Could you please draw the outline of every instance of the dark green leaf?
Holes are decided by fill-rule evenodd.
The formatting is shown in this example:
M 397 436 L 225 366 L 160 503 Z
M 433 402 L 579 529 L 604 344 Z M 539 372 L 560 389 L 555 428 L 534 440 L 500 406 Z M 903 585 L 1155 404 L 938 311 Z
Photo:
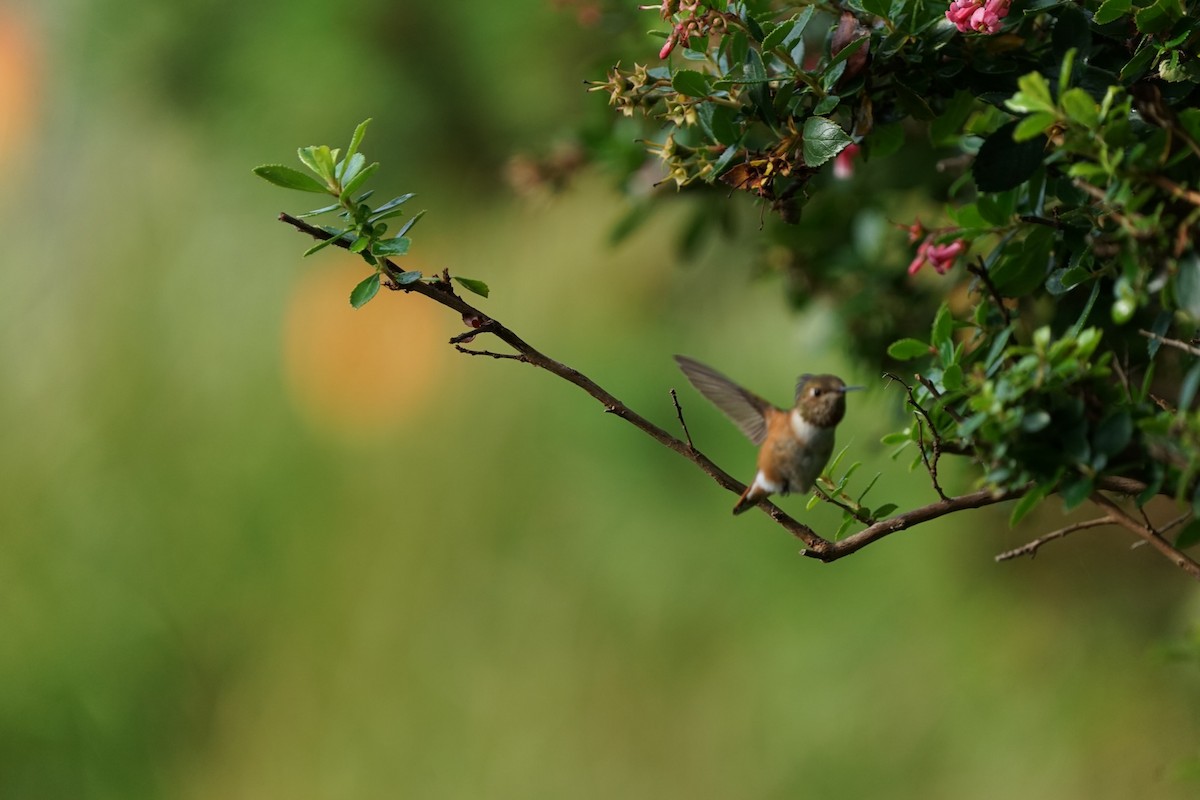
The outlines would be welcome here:
M 932 328 L 930 344 L 935 348 L 941 348 L 943 344 L 949 343 L 953 331 L 954 321 L 949 307 L 946 303 L 942 303 L 936 315 Z
M 684 69 L 676 72 L 672 78 L 672 87 L 681 94 L 697 98 L 707 97 L 711 91 L 709 77 L 697 71 Z
M 338 203 L 334 203 L 334 204 L 300 214 L 295 215 L 300 218 L 305 218 L 315 216 L 337 210 L 343 207 Z
M 886 518 L 898 508 L 898 505 L 894 503 L 884 503 L 872 512 L 872 517 L 878 521 Z
M 796 18 L 792 17 L 776 26 L 764 37 L 761 48 L 765 51 L 769 51 L 774 49 L 782 44 L 788 36 L 796 22 Z
M 392 280 L 399 285 L 406 285 L 416 282 L 421 279 L 422 275 L 421 271 L 406 271 L 393 275 Z
M 1161 337 L 1165 336 L 1172 320 L 1172 314 L 1168 311 L 1161 311 L 1150 330 L 1155 335 L 1148 338 L 1147 349 L 1148 356 L 1152 359 L 1155 357 L 1161 345 Z
M 350 302 L 353 308 L 357 309 L 360 308 L 368 302 L 378 293 L 380 286 L 380 274 L 376 272 L 358 284 L 352 291 L 350 298 Z
M 382 257 L 399 256 L 407 253 L 411 244 L 411 240 L 406 237 L 400 236 L 377 242 L 371 250 L 374 255 Z
M 924 97 L 897 81 L 893 81 L 893 88 L 897 101 L 901 108 L 914 118 L 921 121 L 931 121 L 936 117 Z
M 339 231 L 326 231 L 334 234 L 329 238 L 321 241 L 307 249 L 302 256 L 306 257 L 313 254 L 327 247 L 336 243 L 347 231 L 343 230 Z
M 1177 272 L 1175 276 L 1175 292 L 1178 306 L 1185 311 L 1195 319 L 1200 320 L 1200 255 L 1193 251 L 1179 261 Z
M 863 35 L 862 37 L 855 39 L 849 43 L 832 58 L 826 68 L 826 72 L 830 71 L 835 66 L 847 60 L 865 46 L 869 41 L 869 35 Z
M 1164 31 L 1183 15 L 1183 11 L 1180 0 L 1158 0 L 1154 4 L 1138 10 L 1135 15 L 1135 22 L 1139 31 L 1144 34 L 1154 34 Z
M 454 280 L 470 291 L 486 298 L 489 296 L 489 286 L 484 282 L 479 280 L 454 276 Z
M 253 169 L 254 174 L 276 185 L 286 188 L 316 193 L 330 193 L 328 188 L 311 176 L 293 168 L 282 165 L 261 165 Z
M 890 357 L 899 361 L 906 361 L 921 357 L 931 355 L 931 348 L 927 343 L 911 338 L 904 338 L 892 343 L 888 348 L 887 352 Z
M 959 134 L 975 103 L 975 98 L 972 93 L 959 89 L 955 94 L 942 113 L 932 121 L 929 132 L 932 143 L 937 147 L 952 142 Z
M 862 8 L 869 13 L 882 18 L 888 18 L 891 10 L 892 4 L 891 0 L 862 0 Z
M 1130 442 L 1133 432 L 1133 424 L 1132 419 L 1128 411 L 1120 411 L 1112 414 L 1099 425 L 1093 437 L 1093 451 L 1110 457 L 1119 454 Z
M 833 158 L 852 142 L 850 137 L 834 122 L 826 118 L 814 116 L 806 119 L 803 131 L 803 155 L 805 164 L 811 167 L 817 167 Z
M 1065 512 L 1069 512 L 1083 503 L 1092 493 L 1094 484 L 1092 478 L 1078 474 L 1068 482 L 1064 484 L 1060 491 Z
M 1193 519 L 1181 530 L 1176 539 L 1175 546 L 1178 549 L 1186 549 L 1200 543 L 1200 520 Z
M 982 143 L 971 170 L 978 189 L 984 192 L 1000 192 L 1017 187 L 1032 177 L 1042 162 L 1047 137 L 1041 135 L 1024 142 L 1015 142 L 1012 137 L 1018 123 L 1013 121 L 1001 126 Z

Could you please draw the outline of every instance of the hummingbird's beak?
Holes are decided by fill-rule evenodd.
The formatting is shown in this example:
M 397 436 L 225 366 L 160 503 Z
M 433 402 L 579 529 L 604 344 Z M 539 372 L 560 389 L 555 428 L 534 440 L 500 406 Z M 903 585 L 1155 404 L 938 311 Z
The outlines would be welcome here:
M 858 385 L 845 387 L 842 390 L 843 393 L 852 391 L 863 390 L 866 388 L 865 386 Z

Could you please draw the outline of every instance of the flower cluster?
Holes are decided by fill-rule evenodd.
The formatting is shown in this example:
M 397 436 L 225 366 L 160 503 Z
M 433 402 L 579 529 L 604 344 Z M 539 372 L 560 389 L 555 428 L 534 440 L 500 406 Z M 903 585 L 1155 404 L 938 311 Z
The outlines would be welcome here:
M 701 0 L 664 0 L 660 6 L 650 5 L 639 7 L 643 10 L 658 9 L 663 20 L 669 20 L 679 15 L 679 21 L 675 24 L 659 54 L 660 59 L 666 59 L 680 42 L 687 42 L 690 38 L 706 36 L 714 32 L 719 33 L 726 28 L 726 15 L 711 8 L 702 8 Z
M 1002 21 L 1009 13 L 1012 0 L 953 0 L 946 12 L 946 18 L 955 25 L 960 32 L 976 32 L 989 35 L 997 33 Z
M 908 268 L 908 274 L 912 275 L 919 271 L 927 262 L 940 274 L 944 274 L 953 267 L 957 259 L 966 249 L 966 244 L 964 240 L 958 239 L 946 244 L 934 244 L 934 238 L 932 234 L 924 239 L 919 246 L 917 253 Z
M 619 62 L 610 72 L 606 82 L 589 82 L 590 87 L 587 91 L 603 91 L 609 93 L 609 105 L 616 107 L 626 116 L 632 116 L 636 108 L 644 107 L 647 95 L 657 87 L 650 81 L 646 66 L 635 64 L 633 71 L 628 73 L 622 72 Z

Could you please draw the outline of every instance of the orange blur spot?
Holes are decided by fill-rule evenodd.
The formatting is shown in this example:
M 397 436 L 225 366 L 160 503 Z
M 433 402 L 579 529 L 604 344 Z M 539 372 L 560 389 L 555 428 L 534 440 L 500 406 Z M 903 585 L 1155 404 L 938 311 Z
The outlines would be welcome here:
M 40 84 L 40 50 L 32 25 L 16 9 L 0 7 L 0 166 L 8 164 L 28 139 L 34 127 L 38 91 Z
M 284 322 L 284 357 L 287 382 L 298 405 L 313 425 L 340 438 L 369 439 L 403 426 L 439 392 L 445 362 L 452 354 L 440 318 L 446 311 L 423 297 L 382 290 L 369 303 L 356 311 L 349 304 L 349 293 L 356 284 L 369 275 L 369 268 L 357 258 L 343 257 L 337 263 L 312 266 L 295 282 Z

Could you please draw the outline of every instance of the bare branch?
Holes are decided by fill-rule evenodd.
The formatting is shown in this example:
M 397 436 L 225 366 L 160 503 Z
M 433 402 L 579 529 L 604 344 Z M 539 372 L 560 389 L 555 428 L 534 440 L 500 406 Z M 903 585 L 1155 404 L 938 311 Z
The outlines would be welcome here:
M 1116 523 L 1129 530 L 1156 549 L 1163 555 L 1194 578 L 1200 581 L 1200 564 L 1178 549 L 1151 529 L 1132 518 L 1114 502 L 1096 490 L 1091 496 L 1092 501 L 1106 510 Z
M 456 294 L 447 274 L 408 283 L 400 283 L 401 271 L 391 260 L 383 259 L 384 284 L 396 291 L 420 294 L 461 314 L 472 328 L 450 340 L 456 349 L 466 354 L 521 361 L 546 371 L 578 387 L 602 404 L 605 412 L 622 418 L 658 442 L 695 464 L 716 483 L 731 493 L 740 494 L 747 488 L 694 447 L 684 422 L 677 397 L 672 394 L 687 441 L 676 438 L 637 413 L 581 372 L 541 353 L 504 325 L 468 303 Z M 775 522 L 805 544 L 803 555 L 824 562 L 835 561 L 889 535 L 952 513 L 986 506 L 1023 496 L 1031 487 L 1027 486 L 1016 490 L 996 491 L 986 489 L 955 497 L 942 496 L 939 501 L 874 523 L 862 530 L 836 542 L 829 541 L 767 500 L 758 501 L 757 506 Z M 1133 530 L 1195 577 L 1200 577 L 1200 566 L 1149 530 L 1125 515 L 1111 502 L 1101 496 L 1101 501 L 1117 511 L 1109 511 L 1118 523 Z M 1098 488 L 1130 495 L 1144 491 L 1145 484 L 1128 478 L 1103 478 L 1097 481 Z M 513 349 L 513 354 L 466 348 L 461 344 L 483 334 L 493 335 Z M 319 240 L 329 240 L 334 235 L 287 214 L 280 214 L 280 220 Z M 936 438 L 938 449 L 934 452 L 964 452 L 956 442 L 942 444 Z M 936 399 L 939 395 L 927 378 L 918 377 Z M 348 242 L 338 241 L 337 246 L 348 247 Z
M 1200 348 L 1194 346 L 1180 340 L 1168 338 L 1147 330 L 1139 329 L 1138 333 L 1143 336 L 1158 341 L 1162 344 L 1169 346 L 1195 356 L 1200 356 Z
M 1064 537 L 1079 530 L 1115 524 L 1114 517 L 1106 515 L 1102 517 L 1072 524 L 1046 534 L 1022 546 L 999 554 L 995 556 L 995 562 L 1001 562 L 1027 555 L 1033 558 L 1040 547 L 1048 542 Z

